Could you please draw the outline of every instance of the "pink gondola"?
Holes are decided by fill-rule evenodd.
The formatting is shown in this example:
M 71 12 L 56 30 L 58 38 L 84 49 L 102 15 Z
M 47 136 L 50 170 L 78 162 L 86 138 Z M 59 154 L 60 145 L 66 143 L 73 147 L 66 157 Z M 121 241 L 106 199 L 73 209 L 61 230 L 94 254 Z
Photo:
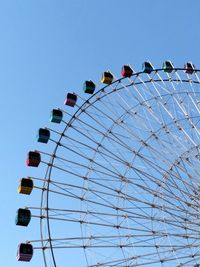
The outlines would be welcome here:
M 20 243 L 18 246 L 17 255 L 16 257 L 18 261 L 22 261 L 29 262 L 31 259 L 33 255 L 33 246 L 29 243 Z

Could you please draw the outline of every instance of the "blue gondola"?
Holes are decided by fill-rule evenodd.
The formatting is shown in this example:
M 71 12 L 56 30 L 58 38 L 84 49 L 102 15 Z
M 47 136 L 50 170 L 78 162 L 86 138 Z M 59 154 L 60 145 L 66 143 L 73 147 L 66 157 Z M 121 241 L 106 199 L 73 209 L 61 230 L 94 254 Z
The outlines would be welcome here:
M 31 214 L 30 210 L 26 209 L 22 209 L 20 207 L 17 211 L 15 219 L 15 224 L 17 225 L 24 226 L 28 226 L 29 223 L 31 219 Z
M 142 64 L 142 71 L 145 73 L 149 74 L 154 70 L 153 67 L 153 66 L 150 62 L 146 61 Z
M 63 116 L 63 112 L 59 109 L 53 109 L 51 112 L 50 117 L 50 121 L 56 123 L 60 123 L 62 120 Z
M 49 130 L 44 128 L 40 128 L 38 131 L 37 137 L 37 141 L 43 143 L 48 143 L 48 141 L 50 137 L 50 132 Z

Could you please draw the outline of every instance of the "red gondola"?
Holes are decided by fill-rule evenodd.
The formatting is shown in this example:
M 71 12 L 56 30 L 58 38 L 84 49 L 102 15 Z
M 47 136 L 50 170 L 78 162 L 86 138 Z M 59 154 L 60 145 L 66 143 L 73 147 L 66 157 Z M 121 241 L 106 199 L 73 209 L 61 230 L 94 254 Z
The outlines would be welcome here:
M 195 71 L 195 65 L 191 62 L 187 62 L 184 66 L 185 70 L 186 68 L 185 73 L 189 74 L 193 74 Z
M 121 74 L 123 77 L 131 77 L 133 73 L 133 70 L 129 65 L 125 65 L 122 67 Z
M 64 104 L 69 106 L 74 107 L 77 101 L 77 95 L 73 93 L 68 93 L 66 98 Z
M 29 151 L 28 153 L 26 162 L 27 166 L 36 167 L 38 167 L 40 163 L 41 159 L 40 153 L 36 151 Z

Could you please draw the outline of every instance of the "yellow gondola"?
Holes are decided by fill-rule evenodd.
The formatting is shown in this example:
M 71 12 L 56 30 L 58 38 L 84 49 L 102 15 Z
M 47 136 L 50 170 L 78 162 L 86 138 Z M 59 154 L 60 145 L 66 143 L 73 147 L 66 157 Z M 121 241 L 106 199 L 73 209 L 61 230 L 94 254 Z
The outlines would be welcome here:
M 32 179 L 28 177 L 29 178 L 22 178 L 20 181 L 20 183 L 18 189 L 18 193 L 29 195 L 30 195 L 33 189 L 34 183 L 33 185 L 33 181 Z
M 112 82 L 114 77 L 111 72 L 107 71 L 108 72 L 103 72 L 101 80 L 101 83 L 107 84 L 111 84 Z

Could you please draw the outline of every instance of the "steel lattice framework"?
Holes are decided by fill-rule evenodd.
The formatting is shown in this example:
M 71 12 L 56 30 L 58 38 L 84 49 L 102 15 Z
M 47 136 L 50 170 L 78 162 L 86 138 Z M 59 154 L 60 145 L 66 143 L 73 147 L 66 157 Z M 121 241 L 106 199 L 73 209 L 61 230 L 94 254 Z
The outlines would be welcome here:
M 200 88 L 199 70 L 195 69 L 192 75 L 187 73 L 184 68 L 174 68 L 172 72 L 165 72 L 161 69 L 155 69 L 149 74 L 142 72 L 135 73 L 129 78 L 120 78 L 102 88 L 86 100 L 80 97 L 73 114 L 68 107 L 61 110 L 64 114 L 61 131 L 48 128 L 51 132 L 51 142 L 55 144 L 54 153 L 41 151 L 42 163 L 48 167 L 44 179 L 32 177 L 37 183 L 41 183 L 41 205 L 38 209 L 41 227 L 41 240 L 32 240 L 35 249 L 42 249 L 43 253 L 45 266 L 60 266 L 59 253 L 69 254 L 71 250 L 82 251 L 85 255 L 86 262 L 81 262 L 79 266 L 97 267 L 176 266 L 200 266 L 200 217 L 199 213 L 200 199 Z

